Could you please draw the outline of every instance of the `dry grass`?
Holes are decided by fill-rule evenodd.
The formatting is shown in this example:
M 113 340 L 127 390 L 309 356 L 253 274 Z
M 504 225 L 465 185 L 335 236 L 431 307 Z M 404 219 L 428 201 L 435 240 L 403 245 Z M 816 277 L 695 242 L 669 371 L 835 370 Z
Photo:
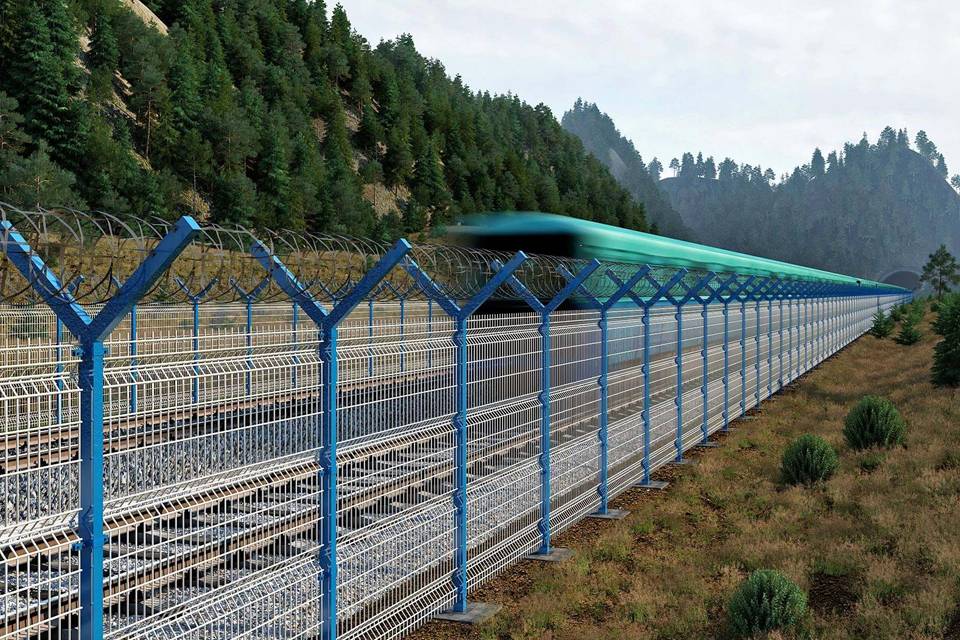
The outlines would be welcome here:
M 431 623 L 414 638 L 522 639 L 724 638 L 725 606 L 735 586 L 754 568 L 779 568 L 810 593 L 811 612 L 802 629 L 787 637 L 906 639 L 960 638 L 960 393 L 932 387 L 928 380 L 935 337 L 925 321 L 923 342 L 909 347 L 866 336 L 826 362 L 794 386 L 765 403 L 754 419 L 739 422 L 722 441 L 722 448 L 695 454 L 697 465 L 666 471 L 673 483 L 665 493 L 627 492 L 612 505 L 631 510 L 625 522 L 586 521 L 560 536 L 556 544 L 576 549 L 577 558 L 560 566 L 523 562 L 473 595 L 473 599 L 501 603 L 505 609 L 495 620 L 479 628 Z M 847 448 L 841 434 L 843 418 L 854 402 L 869 392 L 892 398 L 909 424 L 906 448 L 858 453 Z M 820 434 L 838 449 L 842 463 L 836 476 L 825 485 L 810 489 L 782 487 L 778 482 L 780 456 L 787 441 L 805 432 Z

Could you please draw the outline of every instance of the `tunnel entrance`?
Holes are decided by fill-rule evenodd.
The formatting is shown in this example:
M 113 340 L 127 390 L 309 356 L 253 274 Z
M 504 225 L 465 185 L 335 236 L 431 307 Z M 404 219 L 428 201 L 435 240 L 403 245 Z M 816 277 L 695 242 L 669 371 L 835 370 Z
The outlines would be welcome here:
M 920 279 L 920 275 L 914 271 L 910 270 L 898 270 L 891 273 L 882 279 L 882 282 L 906 288 L 912 290 L 920 289 L 921 284 Z

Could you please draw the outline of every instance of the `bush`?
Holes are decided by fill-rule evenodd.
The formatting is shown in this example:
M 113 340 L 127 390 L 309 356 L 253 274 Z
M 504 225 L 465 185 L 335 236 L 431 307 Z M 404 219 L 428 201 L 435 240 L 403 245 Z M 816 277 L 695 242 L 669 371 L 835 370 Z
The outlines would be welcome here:
M 836 452 L 822 437 L 806 433 L 790 443 L 785 450 L 782 457 L 781 474 L 783 482 L 792 485 L 803 484 L 808 486 L 827 479 L 834 474 L 839 464 Z
M 903 444 L 905 440 L 906 424 L 894 405 L 888 399 L 872 395 L 868 395 L 861 399 L 857 405 L 846 416 L 843 432 L 846 441 L 853 449 L 865 449 L 873 446 L 890 447 Z
M 944 386 L 960 386 L 960 300 L 955 296 L 950 296 L 941 303 L 939 315 L 933 328 L 943 337 L 935 346 L 931 379 L 934 384 Z
M 902 345 L 912 345 L 917 343 L 922 339 L 922 334 L 917 326 L 918 320 L 914 314 L 908 314 L 903 319 L 900 332 L 895 338 L 896 342 Z
M 890 317 L 893 322 L 899 322 L 903 319 L 905 310 L 905 305 L 902 303 L 896 305 L 892 308 L 890 313 Z
M 946 331 L 947 325 L 960 308 L 960 294 L 952 293 L 944 297 L 937 306 L 937 317 L 932 324 L 932 328 L 937 335 L 944 336 Z
M 806 612 L 807 598 L 797 585 L 777 571 L 769 570 L 756 570 L 740 586 L 731 598 L 728 608 L 728 621 L 734 637 L 750 637 L 754 635 L 792 626 L 801 620 Z
M 884 314 L 882 310 L 878 309 L 873 316 L 873 324 L 870 330 L 871 335 L 879 339 L 887 338 L 891 333 L 894 327 L 894 323 L 892 319 Z

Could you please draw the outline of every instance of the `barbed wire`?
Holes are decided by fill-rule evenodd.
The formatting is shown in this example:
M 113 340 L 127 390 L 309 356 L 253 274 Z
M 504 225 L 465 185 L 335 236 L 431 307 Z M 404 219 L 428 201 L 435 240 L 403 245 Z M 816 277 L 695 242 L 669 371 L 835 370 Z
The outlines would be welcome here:
M 321 303 L 332 304 L 344 298 L 390 248 L 388 243 L 339 235 L 324 235 L 288 230 L 254 231 L 244 227 L 202 223 L 198 237 L 187 246 L 141 301 L 175 303 L 201 296 L 204 302 L 245 300 L 272 301 L 288 299 L 251 252 L 252 244 L 259 242 L 282 261 L 308 294 Z M 161 219 L 124 218 L 104 212 L 85 212 L 67 208 L 25 210 L 0 201 L 0 250 L 22 239 L 42 265 L 24 276 L 8 259 L 0 259 L 0 303 L 26 305 L 42 302 L 35 285 L 59 282 L 55 295 L 72 297 L 82 304 L 103 304 L 116 295 L 120 288 L 175 224 Z M 441 293 L 454 301 L 471 299 L 514 255 L 510 253 L 442 243 L 414 243 L 408 257 L 431 279 Z M 513 274 L 534 296 L 547 301 L 564 287 L 570 277 L 588 266 L 589 260 L 543 255 L 529 255 Z M 571 297 L 602 299 L 610 297 L 643 266 L 638 264 L 603 262 Z M 426 299 L 424 290 L 405 268 L 394 268 L 368 297 L 375 300 Z M 649 276 L 636 282 L 632 292 L 642 297 L 656 294 L 659 284 L 671 280 L 679 268 L 650 265 Z M 673 287 L 680 295 L 701 281 L 706 271 L 690 269 Z M 521 298 L 513 282 L 501 285 L 491 297 L 495 300 L 516 300 Z M 716 274 L 717 282 L 730 274 Z

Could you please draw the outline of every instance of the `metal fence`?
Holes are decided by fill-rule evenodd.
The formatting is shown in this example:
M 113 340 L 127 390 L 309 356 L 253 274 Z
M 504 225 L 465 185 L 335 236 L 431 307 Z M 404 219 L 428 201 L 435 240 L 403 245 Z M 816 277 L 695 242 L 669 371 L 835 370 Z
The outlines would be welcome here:
M 549 553 L 551 536 L 593 512 L 606 512 L 611 499 L 693 448 L 869 329 L 872 314 L 909 299 L 902 291 L 647 267 L 547 261 L 530 270 L 527 256 L 471 256 L 484 267 L 452 279 L 430 252 L 401 242 L 365 261 L 362 273 L 335 286 L 321 281 L 326 297 L 273 246 L 254 240 L 249 252 L 266 277 L 259 288 L 233 281 L 234 301 L 202 302 L 222 274 L 179 284 L 181 303 L 147 302 L 171 296 L 156 284 L 202 230 L 188 218 L 169 229 L 109 291 L 83 306 L 81 284 L 57 277 L 50 256 L 34 246 L 50 235 L 29 238 L 6 220 L 2 248 L 28 287 L 43 304 L 0 306 L 0 399 L 3 445 L 0 494 L 0 638 L 396 638 L 445 610 L 466 608 L 468 592 L 529 553 Z M 484 301 L 509 298 L 528 302 L 529 312 L 489 312 Z M 552 269 L 552 285 L 543 285 L 543 264 Z

